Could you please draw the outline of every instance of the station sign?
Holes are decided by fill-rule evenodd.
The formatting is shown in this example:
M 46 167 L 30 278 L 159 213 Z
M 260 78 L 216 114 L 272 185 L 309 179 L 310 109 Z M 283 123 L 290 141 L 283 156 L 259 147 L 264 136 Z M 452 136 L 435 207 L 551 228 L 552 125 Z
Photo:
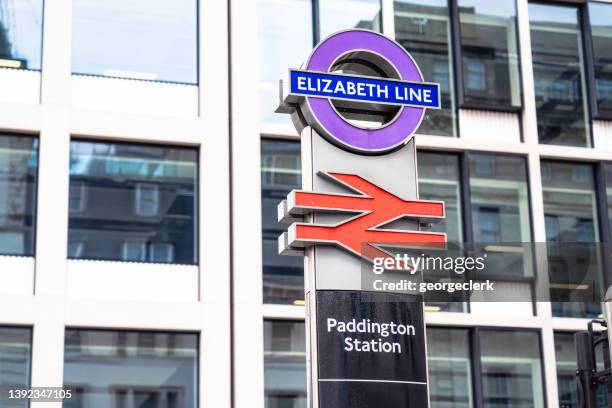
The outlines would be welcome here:
M 419 200 L 414 136 L 425 115 L 426 109 L 440 109 L 440 85 L 425 82 L 417 63 L 400 44 L 376 32 L 357 29 L 332 34 L 317 45 L 302 68 L 288 69 L 288 77 L 280 81 L 280 102 L 276 112 L 289 114 L 300 135 L 302 161 L 302 190 L 294 190 L 278 205 L 278 221 L 289 225 L 288 230 L 279 237 L 279 254 L 304 256 L 308 368 L 308 406 L 314 408 L 425 408 L 429 406 L 428 395 L 426 341 L 422 297 L 414 294 L 365 291 L 362 282 L 363 268 L 371 268 L 373 259 L 392 257 L 392 251 L 399 248 L 442 249 L 446 244 L 446 234 L 424 230 L 425 226 L 445 218 L 444 202 Z
M 426 407 L 428 403 L 427 384 L 426 350 L 423 317 L 423 304 L 417 296 L 357 291 L 318 291 L 316 295 L 317 308 L 317 322 L 319 407 Z

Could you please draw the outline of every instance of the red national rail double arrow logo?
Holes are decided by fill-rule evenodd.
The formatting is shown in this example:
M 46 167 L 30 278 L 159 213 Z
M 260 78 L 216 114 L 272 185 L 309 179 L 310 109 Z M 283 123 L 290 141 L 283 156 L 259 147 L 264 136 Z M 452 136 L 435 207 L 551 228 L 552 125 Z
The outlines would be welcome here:
M 358 256 L 371 260 L 377 257 L 388 257 L 389 253 L 380 248 L 386 247 L 409 247 L 444 248 L 446 243 L 446 234 L 420 231 L 410 231 L 382 228 L 387 224 L 402 218 L 409 218 L 424 222 L 435 222 L 445 217 L 444 203 L 436 201 L 404 200 L 357 175 L 337 173 L 319 173 L 319 176 L 327 177 L 331 180 L 358 194 L 351 195 L 320 193 L 297 190 L 292 191 L 279 206 L 279 222 L 289 222 L 314 212 L 333 213 L 355 213 L 355 216 L 334 225 L 299 222 L 291 224 L 281 246 L 281 251 L 298 249 L 317 244 L 337 245 Z

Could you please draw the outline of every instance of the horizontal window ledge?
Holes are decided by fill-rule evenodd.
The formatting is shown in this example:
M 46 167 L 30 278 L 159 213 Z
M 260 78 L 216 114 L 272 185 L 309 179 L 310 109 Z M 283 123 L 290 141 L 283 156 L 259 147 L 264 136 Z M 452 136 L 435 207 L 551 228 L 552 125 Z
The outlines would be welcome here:
M 199 110 L 199 89 L 197 85 L 190 85 L 150 81 L 72 74 L 72 102 L 74 107 L 78 108 L 129 113 L 154 114 L 173 116 L 198 116 Z
M 199 301 L 199 267 L 194 265 L 157 264 L 149 263 L 105 261 L 77 260 L 69 260 L 68 265 L 66 283 L 68 296 L 74 298 L 108 299 L 119 300 L 154 301 Z

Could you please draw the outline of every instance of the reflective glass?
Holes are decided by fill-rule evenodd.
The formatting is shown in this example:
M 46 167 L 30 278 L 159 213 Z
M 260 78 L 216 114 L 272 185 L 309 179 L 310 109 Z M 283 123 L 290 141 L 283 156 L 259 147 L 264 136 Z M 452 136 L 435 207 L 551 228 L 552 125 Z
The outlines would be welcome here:
M 596 84 L 598 111 L 612 116 L 612 54 L 610 51 L 612 48 L 612 4 L 608 4 L 596 2 L 589 2 L 588 4 L 593 46 L 593 53 Z
M 36 191 L 37 185 L 37 162 L 38 140 L 34 138 L 17 136 L 0 135 L 0 255 L 34 256 L 35 238 Z
M 277 222 L 277 206 L 284 199 L 290 191 L 301 187 L 301 170 L 300 147 L 299 143 L 283 141 L 263 140 L 261 145 L 262 155 L 261 159 L 262 213 L 263 264 L 263 294 L 265 303 L 283 303 L 304 304 L 304 292 L 303 261 L 301 257 L 282 256 L 278 254 L 278 238 L 286 229 L 286 225 L 282 225 Z
M 185 264 L 197 264 L 197 159 L 198 153 L 196 149 L 82 141 L 73 141 L 71 145 L 70 176 L 68 256 L 74 258 Z
M 473 406 L 471 375 L 471 362 L 470 358 L 468 330 L 458 329 L 427 328 L 427 335 L 428 365 L 430 402 L 431 408 L 469 408 Z
M 395 28 L 396 40 L 411 53 L 422 71 L 425 81 L 440 83 L 442 110 L 428 110 L 418 132 L 422 134 L 445 136 L 457 136 L 456 110 L 455 105 L 454 89 L 453 66 L 451 54 L 451 33 L 449 11 L 447 0 L 396 0 L 394 4 L 395 12 Z
M 0 67 L 37 70 L 41 70 L 43 11 L 43 0 L 32 0 L 28 1 L 18 0 L 0 0 Z
M 423 200 L 445 201 L 446 218 L 439 223 L 435 223 L 428 231 L 437 232 L 446 232 L 449 243 L 463 242 L 461 203 L 461 193 L 459 175 L 459 157 L 455 155 L 418 151 L 419 198 Z M 460 312 L 465 311 L 465 305 L 460 302 L 436 302 L 427 304 L 426 311 L 453 311 Z
M 496 268 L 501 270 L 505 276 L 533 276 L 532 257 L 527 251 L 517 253 L 517 249 L 521 249 L 521 245 L 507 245 L 512 244 L 530 243 L 531 239 L 531 227 L 526 162 L 523 157 L 507 156 L 487 154 L 469 154 L 471 206 L 473 229 L 473 240 L 476 245 L 482 246 L 488 257 L 489 263 L 495 262 Z
M 521 84 L 519 66 L 516 9 L 515 0 L 504 0 L 492 2 L 488 0 L 458 0 L 463 64 L 464 97 L 465 103 L 470 104 L 503 108 L 521 106 Z
M 107 0 L 102 2 L 95 0 L 73 0 L 72 49 L 72 73 L 194 84 L 198 83 L 198 73 L 197 26 L 198 9 L 196 0 Z
M 446 218 L 440 222 L 434 224 L 430 231 L 437 232 L 445 232 L 449 242 L 460 242 L 463 240 L 462 229 L 461 206 L 461 195 L 459 174 L 459 158 L 457 155 L 426 152 L 418 151 L 419 199 L 426 200 L 445 201 L 445 206 Z
M 542 161 L 541 166 L 546 233 L 546 238 L 549 243 L 589 243 L 598 241 L 597 205 L 594 180 L 593 167 L 588 164 Z M 586 268 L 590 259 L 582 259 L 586 254 L 576 253 L 570 254 L 565 251 L 559 252 L 549 245 L 548 256 L 550 286 L 552 294 L 572 290 L 589 292 L 594 288 L 587 282 L 579 281 L 580 285 L 573 286 L 571 277 Z M 553 304 L 553 313 L 562 316 L 595 317 L 600 313 L 600 307 L 597 303 L 558 302 Z M 584 270 L 585 276 L 590 271 Z
M 12 389 L 28 389 L 30 385 L 31 369 L 31 329 L 0 327 L 0 391 L 0 406 L 4 408 L 27 408 L 28 404 L 27 400 L 22 400 L 10 399 L 7 390 Z
M 560 407 L 578 407 L 576 379 L 576 352 L 573 333 L 562 333 L 556 332 L 554 336 L 555 345 L 556 363 L 558 390 Z M 601 408 L 607 408 L 606 398 L 605 394 L 604 387 L 598 387 L 597 400 L 597 406 Z M 598 371 L 604 368 L 600 357 L 598 355 L 597 360 L 599 366 Z
M 579 12 L 576 7 L 568 6 L 529 3 L 529 8 L 531 37 L 538 129 L 540 143 L 577 146 L 590 146 L 590 134 L 586 92 L 581 29 L 579 21 Z
M 110 407 L 129 408 L 196 408 L 198 391 L 198 338 L 197 334 L 148 332 L 79 330 L 66 329 L 64 364 L 64 388 L 72 389 L 73 398 L 64 401 L 64 408 Z
M 274 104 L 278 90 L 279 80 L 286 76 L 289 68 L 300 68 L 313 46 L 312 19 L 312 8 L 310 0 L 258 0 L 259 93 L 260 120 L 267 123 L 277 123 L 291 125 L 291 121 L 288 115 L 273 113 L 276 108 Z
M 505 331 L 499 331 L 481 330 L 480 335 L 483 403 L 484 408 L 510 407 L 521 408 L 544 407 L 542 364 L 540 354 L 539 336 L 537 332 Z
M 381 0 L 318 0 L 319 13 L 320 19 L 320 37 L 323 39 L 336 31 L 354 28 L 359 28 L 368 29 L 380 32 L 382 28 L 381 17 Z
M 264 321 L 264 352 L 265 374 L 265 408 L 307 408 L 306 389 L 306 369 L 305 326 L 303 322 L 278 321 Z

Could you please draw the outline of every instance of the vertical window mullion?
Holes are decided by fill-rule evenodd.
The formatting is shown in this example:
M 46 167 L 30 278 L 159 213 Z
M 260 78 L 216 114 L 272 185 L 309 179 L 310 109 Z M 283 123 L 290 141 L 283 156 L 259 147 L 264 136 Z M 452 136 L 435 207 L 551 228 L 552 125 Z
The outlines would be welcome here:
M 470 176 L 469 165 L 469 160 L 468 153 L 466 152 L 460 154 L 460 175 L 462 214 L 463 227 L 464 229 L 463 234 L 464 242 L 469 243 L 473 243 L 474 240 L 473 223 L 471 205 L 471 198 L 469 176 Z
M 456 109 L 459 110 L 459 108 L 464 102 L 464 90 L 463 69 L 462 60 L 461 37 L 459 13 L 459 9 L 457 0 L 448 0 L 449 1 L 451 32 L 452 54 L 455 79 L 455 86 L 456 90 L 455 94 L 456 104 Z
M 470 346 L 470 351 L 472 374 L 472 387 L 474 395 L 473 398 L 475 408 L 484 408 L 482 374 L 481 358 L 480 339 L 480 329 L 476 327 L 471 331 Z
M 610 242 L 610 238 L 611 234 L 610 230 L 611 226 L 608 217 L 608 201 L 604 162 L 598 162 L 595 167 L 595 179 L 596 195 L 599 224 L 600 240 L 602 247 L 601 253 L 603 262 L 603 280 L 604 288 L 609 288 L 612 284 L 612 265 L 611 258 L 608 256 L 611 243 Z
M 580 8 L 580 13 L 582 29 L 583 54 L 584 54 L 586 80 L 587 84 L 587 97 L 590 114 L 591 130 L 592 126 L 593 118 L 597 116 L 598 109 L 596 84 L 594 62 L 594 58 L 592 36 L 590 21 L 588 2 Z
M 321 39 L 320 36 L 320 13 L 319 0 L 311 0 L 312 12 L 312 22 L 313 44 L 316 46 Z

